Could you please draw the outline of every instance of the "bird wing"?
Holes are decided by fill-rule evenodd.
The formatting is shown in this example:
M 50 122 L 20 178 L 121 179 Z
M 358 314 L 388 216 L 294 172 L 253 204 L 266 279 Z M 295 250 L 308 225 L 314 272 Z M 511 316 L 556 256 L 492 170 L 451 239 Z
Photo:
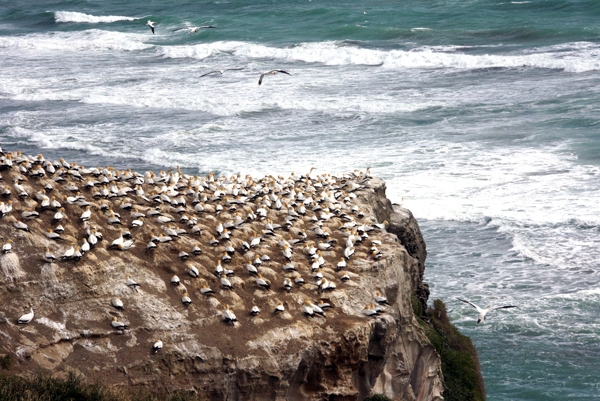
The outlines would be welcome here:
M 246 69 L 244 68 L 246 67 L 243 67 L 239 68 L 232 68 L 224 69 L 227 71 L 242 70 Z
M 200 77 L 203 77 L 214 73 L 221 72 L 219 71 L 218 71 L 214 70 L 216 71 L 211 71 L 207 73 L 201 75 Z
M 458 298 L 457 299 L 470 305 L 475 308 L 480 312 L 484 310 L 470 301 Z
M 265 75 L 265 73 L 264 73 L 262 74 L 261 75 L 259 79 L 258 84 L 259 85 L 261 85 L 263 78 Z
M 274 70 L 271 72 L 276 72 L 283 73 L 288 75 L 292 75 L 290 73 L 284 70 Z
M 153 35 L 155 32 L 155 28 L 151 26 L 149 27 L 151 28 Z
M 515 308 L 518 306 L 507 305 L 509 306 L 504 306 L 493 308 L 490 310 L 494 310 L 506 308 Z
M 216 28 L 216 26 L 200 26 L 201 30 L 203 28 L 207 29 L 212 28 Z

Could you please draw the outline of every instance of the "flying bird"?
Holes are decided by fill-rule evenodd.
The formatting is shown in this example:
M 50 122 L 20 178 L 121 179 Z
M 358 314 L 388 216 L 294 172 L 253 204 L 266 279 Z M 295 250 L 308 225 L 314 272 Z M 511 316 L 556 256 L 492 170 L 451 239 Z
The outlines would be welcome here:
M 146 24 L 146 26 L 149 26 L 153 34 L 155 33 L 155 30 L 154 23 L 156 23 L 150 20 L 148 20 Z
M 514 308 L 518 306 L 509 305 L 493 308 L 487 308 L 483 309 L 478 306 L 467 300 L 466 300 L 458 298 L 457 299 L 470 305 L 473 307 L 478 311 L 479 315 L 477 322 L 477 324 L 478 324 L 484 321 L 486 317 L 489 312 L 494 310 L 506 308 Z
M 272 70 L 261 74 L 258 83 L 258 85 L 261 85 L 264 77 L 266 75 L 274 75 L 278 73 L 283 73 L 288 75 L 292 75 L 290 73 L 284 70 Z
M 205 29 L 216 28 L 216 26 L 200 26 L 196 27 L 186 27 L 177 29 L 174 31 L 178 31 L 186 29 L 189 30 L 189 34 L 195 33 L 199 31 L 201 29 Z
M 203 74 L 199 77 L 203 77 L 209 75 L 218 73 L 222 75 L 225 71 L 242 70 L 245 68 L 243 67 L 241 68 L 231 68 L 219 70 L 214 70 Z

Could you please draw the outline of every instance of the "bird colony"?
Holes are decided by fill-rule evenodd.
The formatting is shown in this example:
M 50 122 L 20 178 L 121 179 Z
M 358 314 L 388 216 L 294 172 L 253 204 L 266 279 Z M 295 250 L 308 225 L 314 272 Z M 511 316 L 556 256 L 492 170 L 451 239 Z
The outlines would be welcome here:
M 272 327 L 282 327 L 301 320 L 309 324 L 322 324 L 331 319 L 370 319 L 386 311 L 386 294 L 365 289 L 361 304 L 348 304 L 345 289 L 361 291 L 363 278 L 372 266 L 388 256 L 385 250 L 397 246 L 395 236 L 386 232 L 386 222 L 377 223 L 366 202 L 359 202 L 360 195 L 370 190 L 371 173 L 357 171 L 339 177 L 310 173 L 287 178 L 268 176 L 258 179 L 247 176 L 194 176 L 183 174 L 179 168 L 166 171 L 140 173 L 108 167 L 90 168 L 60 160 L 0 150 L 0 236 L 2 243 L 2 278 L 19 286 L 18 274 L 10 268 L 10 257 L 25 261 L 39 271 L 48 266 L 63 273 L 63 280 L 84 264 L 122 266 L 110 271 L 113 283 L 101 305 L 106 321 L 97 323 L 117 335 L 136 331 L 135 315 L 144 312 L 138 305 L 154 303 L 161 290 L 169 294 L 168 300 L 153 306 L 178 312 L 182 319 L 193 316 L 206 324 L 218 324 L 221 332 L 268 324 Z M 11 307 L 24 314 L 10 318 L 13 323 L 32 326 L 43 316 L 45 308 L 39 299 L 28 298 Z M 148 338 L 147 346 L 154 354 L 162 349 L 164 338 Z M 142 268 L 140 260 L 153 275 L 141 274 Z

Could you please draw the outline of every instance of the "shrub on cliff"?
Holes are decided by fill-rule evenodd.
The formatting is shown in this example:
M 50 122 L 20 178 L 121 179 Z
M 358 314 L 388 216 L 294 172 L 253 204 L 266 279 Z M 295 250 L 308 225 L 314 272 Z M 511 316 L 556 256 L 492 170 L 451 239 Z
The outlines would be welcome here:
M 18 376 L 0 374 L 0 401 L 69 401 L 73 400 L 82 401 L 191 401 L 196 399 L 184 393 L 176 393 L 160 396 L 156 396 L 147 391 L 127 392 L 122 390 L 114 389 L 98 384 L 87 384 L 78 376 L 71 373 L 65 380 L 42 374 L 29 378 L 25 378 Z
M 451 324 L 447 316 L 445 304 L 439 299 L 434 301 L 434 307 L 427 310 L 431 320 L 431 325 L 422 322 L 425 328 L 426 334 L 441 357 L 444 380 L 444 399 L 448 401 L 485 401 L 485 389 L 476 350 L 469 337 L 462 335 L 455 326 Z

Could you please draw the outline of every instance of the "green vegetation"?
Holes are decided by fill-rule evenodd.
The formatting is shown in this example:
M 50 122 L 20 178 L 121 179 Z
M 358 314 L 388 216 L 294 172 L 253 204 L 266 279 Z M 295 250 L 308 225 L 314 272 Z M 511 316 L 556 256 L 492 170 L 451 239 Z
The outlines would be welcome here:
M 440 356 L 442 363 L 442 371 L 444 378 L 444 398 L 448 401 L 485 401 L 485 389 L 480 369 L 477 353 L 469 337 L 462 335 L 455 326 L 451 324 L 447 316 L 445 304 L 439 299 L 434 301 L 434 307 L 427 310 L 427 314 L 431 320 L 430 325 L 420 318 L 421 314 L 417 314 L 420 308 L 420 303 L 413 301 L 413 308 L 418 319 L 424 328 L 427 336 Z M 415 302 L 419 304 L 418 308 L 414 307 Z
M 122 390 L 109 388 L 99 384 L 87 384 L 78 376 L 72 373 L 65 379 L 59 379 L 51 376 L 40 374 L 30 378 L 0 374 L 0 400 L 5 401 L 196 401 L 195 397 L 181 392 L 158 396 L 154 395 L 147 391 L 126 392 Z
M 12 361 L 11 356 L 7 354 L 6 356 L 0 357 L 0 367 L 5 370 L 10 370 L 12 363 Z

